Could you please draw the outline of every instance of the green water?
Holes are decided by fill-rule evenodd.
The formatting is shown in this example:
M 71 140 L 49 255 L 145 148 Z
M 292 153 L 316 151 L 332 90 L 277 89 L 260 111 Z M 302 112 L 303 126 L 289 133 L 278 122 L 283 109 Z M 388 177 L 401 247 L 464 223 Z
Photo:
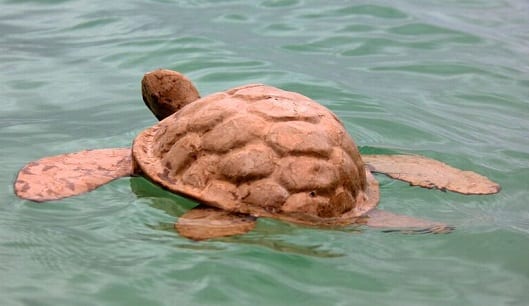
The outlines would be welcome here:
M 302 1 L 294 0 L 238 1 L 205 1 L 0 0 L 0 305 L 527 305 L 529 298 L 529 17 L 529 4 L 523 0 Z M 89 148 L 128 146 L 136 133 L 156 122 L 141 101 L 139 82 L 144 72 L 160 67 L 182 71 L 194 80 L 203 94 L 251 82 L 261 82 L 300 92 L 323 103 L 338 114 L 364 153 L 418 153 L 487 175 L 502 185 L 502 193 L 492 196 L 468 196 L 418 189 L 380 176 L 382 196 L 381 207 L 389 211 L 446 222 L 457 227 L 455 232 L 445 235 L 407 235 L 370 229 L 315 230 L 269 220 L 260 220 L 255 231 L 240 237 L 198 243 L 180 238 L 170 226 L 193 203 L 161 191 L 140 178 L 121 179 L 86 195 L 46 204 L 36 204 L 15 198 L 11 186 L 18 170 L 28 161 L 49 155 Z

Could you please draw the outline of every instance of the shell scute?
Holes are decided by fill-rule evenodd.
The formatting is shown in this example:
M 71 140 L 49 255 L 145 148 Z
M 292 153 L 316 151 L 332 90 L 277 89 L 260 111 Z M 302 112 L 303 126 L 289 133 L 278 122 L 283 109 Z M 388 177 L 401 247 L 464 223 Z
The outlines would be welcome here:
M 226 119 L 238 113 L 245 105 L 233 99 L 221 99 L 225 95 L 219 95 L 218 100 L 214 99 L 205 103 L 203 107 L 197 109 L 192 113 L 188 115 L 182 114 L 180 118 L 188 119 L 187 128 L 188 131 L 204 132 L 212 129 L 217 125 Z
M 233 153 L 226 155 L 222 161 L 220 161 L 219 167 L 220 173 L 230 181 L 238 182 L 261 178 L 268 176 L 274 171 L 275 166 L 274 159 L 275 157 L 273 151 L 266 147 L 267 146 L 253 146 L 245 147 Z
M 179 139 L 173 145 L 168 148 L 166 153 L 161 153 L 160 157 L 162 165 L 167 169 L 168 169 L 171 174 L 175 175 L 181 172 L 185 168 L 189 166 L 192 161 L 196 160 L 197 155 L 200 150 L 201 144 L 201 139 L 198 135 L 194 133 L 190 133 Z
M 281 155 L 295 154 L 302 153 L 309 155 L 315 154 L 324 157 L 328 156 L 332 150 L 332 146 L 329 142 L 329 138 L 317 125 L 301 121 L 288 121 L 286 122 L 279 122 L 272 125 L 266 137 L 267 143 L 276 151 Z
M 282 121 L 292 120 L 301 121 L 306 121 L 314 123 L 318 123 L 321 115 L 319 112 L 315 112 L 305 101 L 292 100 L 292 99 L 270 94 L 263 96 L 249 106 L 249 111 L 259 115 L 267 119 Z
M 324 160 L 312 157 L 302 156 L 298 156 L 296 157 L 288 157 L 281 160 L 279 179 L 282 184 L 288 189 L 293 191 L 312 190 L 322 190 L 329 191 L 335 187 L 339 182 L 338 172 L 335 166 Z
M 289 192 L 279 184 L 273 180 L 269 179 L 262 179 L 243 186 L 241 186 L 241 190 L 242 196 L 241 198 L 242 202 L 247 203 L 252 205 L 261 206 L 267 210 L 271 210 L 279 211 L 287 198 L 289 196 Z
M 262 119 L 253 116 L 239 115 L 221 123 L 203 136 L 203 148 L 208 151 L 222 153 L 242 146 L 250 142 L 263 134 L 266 124 Z

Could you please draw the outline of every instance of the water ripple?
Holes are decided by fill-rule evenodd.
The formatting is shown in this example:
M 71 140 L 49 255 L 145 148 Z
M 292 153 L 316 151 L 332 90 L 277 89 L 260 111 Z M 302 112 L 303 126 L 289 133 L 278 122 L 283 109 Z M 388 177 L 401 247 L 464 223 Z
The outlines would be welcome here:
M 168 0 L 106 1 L 70 0 L 8 1 L 0 3 L 0 94 L 3 103 L 0 115 L 1 170 L 0 181 L 0 293 L 5 305 L 37 304 L 218 305 L 339 305 L 362 304 L 391 305 L 523 305 L 528 299 L 526 287 L 529 273 L 526 262 L 529 230 L 527 207 L 529 173 L 528 114 L 529 63 L 528 4 L 524 1 L 377 1 L 369 4 L 339 1 L 263 0 L 258 1 Z M 48 155 L 96 147 L 128 146 L 137 133 L 156 121 L 142 103 L 139 84 L 143 73 L 161 67 L 183 71 L 196 82 L 202 95 L 251 82 L 266 83 L 306 94 L 337 113 L 363 153 L 418 153 L 490 176 L 504 187 L 500 194 L 487 197 L 469 197 L 420 189 L 379 176 L 382 189 L 381 209 L 453 224 L 457 231 L 448 235 L 411 235 L 389 234 L 363 227 L 329 230 L 305 228 L 273 220 L 259 220 L 257 228 L 247 235 L 198 243 L 181 238 L 171 225 L 195 203 L 172 195 L 141 178 L 121 179 L 80 197 L 40 205 L 15 198 L 11 185 L 19 168 L 28 161 Z

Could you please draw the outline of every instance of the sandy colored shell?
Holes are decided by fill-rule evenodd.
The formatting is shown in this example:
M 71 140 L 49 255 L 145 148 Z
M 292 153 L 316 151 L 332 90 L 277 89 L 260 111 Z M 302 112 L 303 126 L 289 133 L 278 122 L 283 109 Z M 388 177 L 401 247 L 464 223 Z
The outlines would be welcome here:
M 378 196 L 369 197 L 369 187 L 363 163 L 355 144 L 337 117 L 326 108 L 302 95 L 259 84 L 251 84 L 208 96 L 192 103 L 143 132 L 134 140 L 133 153 L 136 172 L 140 173 L 169 190 L 197 200 L 208 205 L 234 212 L 279 218 L 306 224 L 331 224 L 348 223 L 377 205 Z

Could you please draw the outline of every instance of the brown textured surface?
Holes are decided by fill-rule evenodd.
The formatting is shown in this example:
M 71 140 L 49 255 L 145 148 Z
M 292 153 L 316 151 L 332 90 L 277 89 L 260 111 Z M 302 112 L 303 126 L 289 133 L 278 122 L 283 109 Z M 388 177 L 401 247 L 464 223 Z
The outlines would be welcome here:
M 21 169 L 15 182 L 14 186 L 17 196 L 29 200 L 40 202 L 54 200 L 76 195 L 89 191 L 120 177 L 131 175 L 132 171 L 131 153 L 130 148 L 119 148 L 115 149 L 108 149 L 88 150 L 43 158 L 39 160 L 31 162 Z
M 385 174 L 393 178 L 408 182 L 412 185 L 428 188 L 435 188 L 443 190 L 448 190 L 464 194 L 492 194 L 500 191 L 500 186 L 496 183 L 483 176 L 471 171 L 465 171 L 454 168 L 444 163 L 421 156 L 415 155 L 363 155 L 363 159 L 371 170 L 377 172 Z
M 255 218 L 248 215 L 243 215 L 235 213 L 231 213 L 227 211 L 216 208 L 200 206 L 190 210 L 180 217 L 175 227 L 179 234 L 187 238 L 195 240 L 201 240 L 243 234 L 251 230 L 255 227 Z
M 154 126 L 142 132 L 134 141 L 133 154 L 140 171 L 147 177 L 169 190 L 198 200 L 203 203 L 226 210 L 260 216 L 274 217 L 307 224 L 338 224 L 352 222 L 355 218 L 378 204 L 378 194 L 367 197 L 368 187 L 363 163 L 354 143 L 337 117 L 326 108 L 302 95 L 259 84 L 251 84 L 208 96 L 188 105 Z
M 159 69 L 145 74 L 142 80 L 142 94 L 144 102 L 157 118 L 161 120 L 177 111 L 184 106 L 200 98 L 199 94 L 192 82 L 183 75 L 174 71 L 163 69 Z

